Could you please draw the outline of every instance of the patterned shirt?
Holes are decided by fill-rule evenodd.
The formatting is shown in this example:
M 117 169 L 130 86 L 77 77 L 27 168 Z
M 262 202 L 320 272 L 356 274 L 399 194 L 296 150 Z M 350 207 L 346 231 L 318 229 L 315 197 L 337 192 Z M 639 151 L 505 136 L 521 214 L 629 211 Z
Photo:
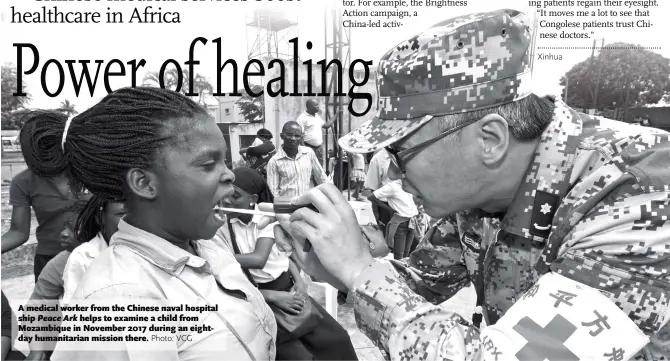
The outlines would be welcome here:
M 271 158 L 267 166 L 267 182 L 270 189 L 275 197 L 282 196 L 291 197 L 301 195 L 310 189 L 310 181 L 313 175 L 318 184 L 330 182 L 327 177 L 313 150 L 304 146 L 299 146 L 295 159 L 288 156 L 284 151 L 283 147 L 279 147 L 276 154 Z
M 670 135 L 666 132 L 577 113 L 558 99 L 553 120 L 543 134 L 534 156 L 512 203 L 503 218 L 473 210 L 446 217 L 432 227 L 409 258 L 401 261 L 378 261 L 360 275 L 355 288 L 355 310 L 358 326 L 393 360 L 611 360 L 667 360 L 670 356 L 670 223 Z M 435 305 L 448 299 L 470 283 L 474 284 L 487 328 L 478 329 L 455 313 Z

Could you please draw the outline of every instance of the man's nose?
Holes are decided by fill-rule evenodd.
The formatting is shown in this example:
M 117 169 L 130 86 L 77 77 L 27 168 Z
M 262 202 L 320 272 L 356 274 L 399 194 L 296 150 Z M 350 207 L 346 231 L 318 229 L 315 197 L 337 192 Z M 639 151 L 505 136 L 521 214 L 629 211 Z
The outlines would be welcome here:
M 235 174 L 226 166 L 224 166 L 225 168 L 221 176 L 220 181 L 223 183 L 230 183 L 232 184 L 235 180 Z

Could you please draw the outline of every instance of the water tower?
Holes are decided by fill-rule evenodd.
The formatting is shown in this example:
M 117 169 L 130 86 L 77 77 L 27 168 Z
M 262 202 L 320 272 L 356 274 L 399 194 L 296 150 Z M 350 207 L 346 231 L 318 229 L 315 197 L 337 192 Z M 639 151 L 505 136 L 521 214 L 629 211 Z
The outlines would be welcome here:
M 257 59 L 263 61 L 267 59 L 281 59 L 287 61 L 293 60 L 293 55 L 291 52 L 291 44 L 287 41 L 298 36 L 298 26 L 297 17 L 293 19 L 290 18 L 280 11 L 272 8 L 266 8 L 262 9 L 257 9 L 250 15 L 246 17 L 247 43 L 247 47 L 248 59 Z

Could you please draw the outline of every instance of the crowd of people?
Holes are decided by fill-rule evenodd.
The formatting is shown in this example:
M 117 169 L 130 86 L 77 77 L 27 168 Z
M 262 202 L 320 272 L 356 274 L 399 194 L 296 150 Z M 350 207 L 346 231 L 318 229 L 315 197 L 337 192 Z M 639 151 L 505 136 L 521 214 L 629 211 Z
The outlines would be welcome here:
M 2 252 L 16 248 L 28 240 L 31 208 L 38 220 L 33 303 L 48 301 L 85 306 L 116 300 L 166 300 L 183 304 L 217 306 L 204 315 L 212 329 L 185 340 L 157 344 L 113 341 L 113 347 L 83 342 L 54 343 L 47 351 L 32 349 L 28 360 L 69 360 L 358 359 L 348 333 L 307 293 L 302 273 L 338 288 L 341 298 L 352 300 L 358 328 L 391 360 L 661 360 L 669 358 L 670 273 L 670 134 L 578 113 L 557 98 L 536 96 L 530 89 L 532 32 L 525 14 L 512 10 L 501 10 L 447 19 L 389 50 L 379 62 L 379 113 L 338 141 L 352 164 L 351 179 L 362 199 L 370 200 L 391 255 L 374 258 L 351 205 L 324 172 L 321 129 L 329 127 L 318 115 L 318 101 L 307 101 L 305 114 L 283 126 L 280 146 L 272 144 L 272 135 L 260 130 L 258 143 L 240 151 L 254 166 L 226 168 L 226 141 L 208 112 L 183 95 L 165 89 L 142 87 L 117 89 L 88 110 L 72 118 L 46 111 L 30 112 L 19 139 L 28 170 L 16 176 L 11 185 L 12 225 L 2 239 Z M 478 297 L 471 320 L 438 305 L 472 284 Z M 292 197 L 293 205 L 306 205 L 289 215 L 259 216 L 276 197 Z M 6 340 L 3 294 L 3 358 L 8 359 L 12 340 Z M 361 154 L 375 152 L 366 170 Z M 68 319 L 64 327 L 79 323 Z M 225 214 L 219 207 L 236 210 Z

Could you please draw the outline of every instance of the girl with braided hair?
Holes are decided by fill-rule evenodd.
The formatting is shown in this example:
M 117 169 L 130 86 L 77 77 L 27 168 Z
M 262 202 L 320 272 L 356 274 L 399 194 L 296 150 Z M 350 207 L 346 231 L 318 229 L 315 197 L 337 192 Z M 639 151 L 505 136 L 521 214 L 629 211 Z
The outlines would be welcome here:
M 77 220 L 73 233 L 78 245 L 72 252 L 68 259 L 63 271 L 64 292 L 62 302 L 68 304 L 75 290 L 91 262 L 103 251 L 107 248 L 113 234 L 117 232 L 119 220 L 126 214 L 123 203 L 109 201 L 99 196 L 94 195 L 87 203 L 81 211 Z
M 214 207 L 232 194 L 234 176 L 225 165 L 226 146 L 222 133 L 206 110 L 182 94 L 160 88 L 139 87 L 119 89 L 105 96 L 100 102 L 64 124 L 54 119 L 34 123 L 35 133 L 41 135 L 33 146 L 41 150 L 35 153 L 53 157 L 53 172 L 64 172 L 70 176 L 74 190 L 86 189 L 105 200 L 124 203 L 126 213 L 107 247 L 88 267 L 72 297 L 79 307 L 114 303 L 125 307 L 157 302 L 160 306 L 207 305 L 196 322 L 176 324 L 187 328 L 208 325 L 212 331 L 180 333 L 185 337 L 151 337 L 165 334 L 146 331 L 146 341 L 129 341 L 127 331 L 120 330 L 111 333 L 121 341 L 59 342 L 50 360 L 135 360 L 274 359 L 276 330 L 275 320 L 261 293 L 250 283 L 231 254 L 209 240 L 224 223 L 225 218 Z M 95 324 L 105 327 L 118 326 L 111 321 L 102 321 Z M 63 331 L 62 336 L 77 336 L 77 331 Z M 102 317 L 89 308 L 84 315 Z M 65 321 L 63 327 L 74 326 L 78 321 Z
M 71 296 L 90 263 L 105 249 L 112 235 L 116 232 L 118 223 L 124 212 L 123 204 L 104 200 L 100 197 L 92 196 L 86 204 L 79 203 L 75 205 L 76 213 L 66 221 L 64 229 L 60 233 L 62 247 L 66 249 L 49 261 L 38 278 L 29 301 L 32 305 L 48 304 L 52 301 L 57 300 L 62 304 L 69 304 Z M 50 352 L 36 348 L 34 343 L 29 343 L 31 351 L 26 360 L 48 360 Z M 31 313 L 36 319 L 39 312 Z M 36 333 L 40 336 L 47 336 L 43 333 Z

